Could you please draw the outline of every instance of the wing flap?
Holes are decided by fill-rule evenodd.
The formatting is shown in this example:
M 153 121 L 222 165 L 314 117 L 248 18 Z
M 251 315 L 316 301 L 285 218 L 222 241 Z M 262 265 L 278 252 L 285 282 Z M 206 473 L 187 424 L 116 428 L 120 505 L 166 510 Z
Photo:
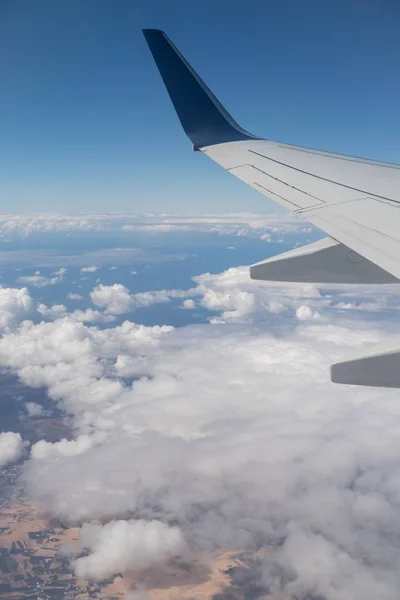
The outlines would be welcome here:
M 331 380 L 335 383 L 377 387 L 400 388 L 400 348 L 389 348 L 362 356 L 338 363 L 331 366 Z
M 399 283 L 399 280 L 342 244 L 331 238 L 327 237 L 306 246 L 283 253 L 260 262 L 250 267 L 250 275 L 252 279 L 272 281 L 314 283 L 357 283 L 362 284 Z
M 277 201 L 293 211 L 301 209 L 307 209 L 325 204 L 322 199 L 303 189 L 295 185 L 290 185 L 276 176 L 270 174 L 261 168 L 250 164 L 232 168 L 231 167 L 230 172 L 237 177 L 265 195 L 276 197 Z

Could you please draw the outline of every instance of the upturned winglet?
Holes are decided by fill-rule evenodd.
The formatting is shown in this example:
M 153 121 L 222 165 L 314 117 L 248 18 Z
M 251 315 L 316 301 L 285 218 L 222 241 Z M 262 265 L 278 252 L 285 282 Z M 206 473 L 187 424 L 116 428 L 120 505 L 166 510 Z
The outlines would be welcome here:
M 165 85 L 184 130 L 192 142 L 195 149 L 217 144 L 236 141 L 254 139 L 260 139 L 241 128 L 234 120 L 186 60 L 168 38 L 164 32 L 154 29 L 144 29 L 143 32 Z

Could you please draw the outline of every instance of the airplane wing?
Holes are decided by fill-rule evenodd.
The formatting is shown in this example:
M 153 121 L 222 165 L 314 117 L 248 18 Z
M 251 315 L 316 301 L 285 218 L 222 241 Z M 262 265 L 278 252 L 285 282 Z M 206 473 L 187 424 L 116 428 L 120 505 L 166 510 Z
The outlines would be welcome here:
M 181 123 L 195 150 L 201 151 L 238 178 L 328 234 L 323 240 L 268 259 L 250 267 L 250 276 L 255 279 L 281 281 L 296 281 L 322 283 L 400 283 L 400 165 L 386 163 L 295 146 L 263 139 L 249 133 L 237 124 L 165 34 L 160 30 L 146 29 L 144 34 Z M 332 366 L 331 377 L 335 382 L 400 387 L 400 370 L 391 368 L 400 355 L 392 350 L 374 357 L 362 357 Z M 377 376 L 371 375 L 371 360 Z

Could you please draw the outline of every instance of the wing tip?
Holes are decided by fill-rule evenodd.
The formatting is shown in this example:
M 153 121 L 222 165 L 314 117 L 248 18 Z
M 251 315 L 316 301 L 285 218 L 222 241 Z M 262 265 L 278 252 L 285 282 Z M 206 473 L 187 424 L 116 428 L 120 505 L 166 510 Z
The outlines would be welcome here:
M 142 31 L 145 37 L 153 35 L 161 35 L 165 36 L 166 35 L 164 31 L 159 29 L 153 28 L 143 28 Z
M 196 149 L 221 143 L 251 139 L 260 139 L 241 128 L 226 110 L 171 41 L 163 30 L 147 28 L 142 30 L 145 38 L 184 130 Z

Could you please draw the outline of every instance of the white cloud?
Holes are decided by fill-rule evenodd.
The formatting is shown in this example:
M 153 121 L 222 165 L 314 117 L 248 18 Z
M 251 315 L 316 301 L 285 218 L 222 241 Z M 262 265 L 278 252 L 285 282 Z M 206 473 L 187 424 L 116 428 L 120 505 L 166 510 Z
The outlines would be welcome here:
M 121 284 L 116 283 L 109 286 L 102 284 L 98 285 L 90 294 L 92 302 L 97 306 L 104 309 L 106 314 L 117 315 L 134 311 L 139 308 L 146 308 L 154 304 L 161 303 L 167 303 L 173 298 L 184 298 L 189 295 L 197 294 L 196 289 L 184 290 L 160 290 L 131 294 L 129 290 Z
M 29 417 L 37 417 L 43 415 L 44 411 L 43 407 L 39 404 L 34 402 L 28 402 L 26 403 L 25 404 L 25 408 L 27 413 Z
M 30 284 L 36 287 L 43 287 L 48 285 L 52 285 L 58 282 L 58 277 L 49 278 L 39 275 L 33 275 L 31 276 L 22 276 L 17 279 L 17 283 L 24 283 L 30 285 Z
M 166 559 L 180 554 L 184 548 L 184 539 L 181 531 L 176 527 L 171 527 L 159 521 L 133 520 L 112 521 L 102 526 L 98 525 L 83 525 L 80 532 L 81 547 L 90 549 L 89 555 L 76 559 L 73 564 L 76 576 L 85 579 L 102 579 L 120 570 L 139 572 Z
M 154 304 L 161 303 L 165 303 L 170 301 L 171 296 L 171 292 L 164 290 L 160 290 L 158 291 L 137 293 L 132 296 L 133 301 L 136 308 L 144 307 L 148 307 Z
M 53 275 L 60 276 L 64 276 L 67 272 L 67 268 L 61 268 L 56 271 L 52 273 Z
M 19 330 L 9 334 L 0 339 L 0 364 L 16 371 L 26 384 L 35 387 L 47 386 L 50 397 L 56 400 L 63 399 L 68 411 L 76 414 L 77 419 L 84 431 L 91 425 L 91 419 L 98 420 L 100 405 L 109 406 L 110 401 L 120 395 L 124 388 L 121 383 L 106 376 L 106 371 L 113 372 L 114 361 L 120 356 L 132 355 L 134 363 L 137 352 L 136 372 L 138 372 L 141 352 L 157 346 L 161 337 L 172 331 L 173 327 L 165 326 L 146 327 L 126 321 L 120 326 L 104 330 L 87 326 L 73 318 L 74 312 L 53 322 L 41 322 L 36 325 L 29 321 L 23 322 Z
M 267 241 L 278 241 L 282 236 L 291 235 L 305 235 L 315 231 L 313 227 L 291 216 L 276 214 L 229 213 L 227 214 L 201 214 L 192 216 L 171 214 L 127 215 L 84 215 L 76 216 L 57 214 L 46 214 L 38 216 L 20 215 L 0 215 L 0 238 L 8 240 L 40 233 L 44 235 L 48 233 L 78 231 L 93 232 L 116 232 L 128 235 L 131 233 L 159 235 L 186 233 L 194 234 L 209 233 L 217 235 L 235 235 L 241 237 L 257 237 Z
M 83 273 L 86 273 L 95 272 L 99 270 L 99 267 L 97 266 L 87 266 L 89 267 L 84 267 L 79 270 Z
M 92 436 L 84 435 L 80 435 L 76 439 L 68 440 L 64 438 L 58 442 L 52 443 L 42 440 L 39 441 L 32 446 L 31 453 L 32 458 L 37 460 L 44 459 L 51 459 L 61 457 L 69 457 L 82 454 L 91 448 L 95 444 L 103 439 L 103 435 Z
M 140 222 L 124 223 L 121 228 L 123 232 L 130 232 L 151 234 L 204 233 L 213 233 L 217 235 L 235 235 L 241 237 L 259 237 L 266 241 L 278 241 L 284 235 L 305 234 L 314 231 L 312 226 L 289 216 L 266 214 L 237 213 L 233 214 L 184 216 L 176 215 L 150 215 L 137 217 L 133 219 Z M 130 221 L 128 217 L 125 221 Z
M 75 310 L 69 315 L 71 319 L 79 322 L 88 323 L 109 323 L 115 321 L 115 316 L 111 315 L 89 308 L 85 310 Z
M 67 314 L 67 307 L 62 304 L 55 304 L 49 307 L 42 303 L 35 302 L 31 297 L 27 288 L 20 289 L 6 288 L 0 287 L 0 329 L 7 329 L 18 324 L 21 321 L 35 315 L 40 315 L 50 320 L 54 320 L 63 317 Z M 89 308 L 85 310 L 76 310 L 68 314 L 69 320 L 92 323 L 108 323 L 114 321 L 116 318 L 109 314 L 105 314 L 99 311 Z
M 200 303 L 203 307 L 213 311 L 224 311 L 222 317 L 226 319 L 245 316 L 253 311 L 255 302 L 255 296 L 251 293 L 244 291 L 237 291 L 237 293 L 221 292 L 216 290 L 210 289 L 204 291 L 203 297 Z
M 40 275 L 40 271 L 37 271 L 34 275 L 28 276 L 22 276 L 18 277 L 17 282 L 20 283 L 34 286 L 35 287 L 45 287 L 50 285 L 54 285 L 64 280 L 64 275 L 67 269 L 61 269 L 55 273 L 53 277 L 47 277 Z
M 320 317 L 320 313 L 317 311 L 313 311 L 310 306 L 306 305 L 300 305 L 296 310 L 296 315 L 297 319 L 301 320 L 316 319 Z
M 23 451 L 23 443 L 21 435 L 10 431 L 11 432 L 0 432 L 0 467 L 3 467 L 9 463 L 15 461 L 19 459 Z
M 34 311 L 35 307 L 35 303 L 31 297 L 29 292 L 26 287 L 21 289 L 13 288 L 7 288 L 0 286 L 0 330 L 4 330 L 16 324 L 20 321 L 30 316 Z
M 121 284 L 115 284 L 108 286 L 101 284 L 90 293 L 91 301 L 97 306 L 105 309 L 106 314 L 117 315 L 130 312 L 135 308 L 133 299 L 128 289 Z
M 148 376 L 102 400 L 97 395 L 110 384 L 104 379 L 94 395 L 86 385 L 75 408 L 84 417 L 76 423 L 87 423 L 87 411 L 93 412 L 91 425 L 108 433 L 102 442 L 78 456 L 59 457 L 53 467 L 48 456 L 27 466 L 27 480 L 34 497 L 44 503 L 57 514 L 78 519 L 109 518 L 142 505 L 146 515 L 163 520 L 176 519 L 190 545 L 201 549 L 253 547 L 257 540 L 276 548 L 263 565 L 264 577 L 269 580 L 278 567 L 283 574 L 279 586 L 296 594 L 303 588 L 333 598 L 333 589 L 346 590 L 349 583 L 344 564 L 352 566 L 352 573 L 364 577 L 364 555 L 371 563 L 379 541 L 379 552 L 387 556 L 385 569 L 390 571 L 398 554 L 398 548 L 370 525 L 392 517 L 395 506 L 391 497 L 396 478 L 395 470 L 378 484 L 377 474 L 386 471 L 399 449 L 396 421 L 397 394 L 389 391 L 364 390 L 357 398 L 353 390 L 328 384 L 327 364 L 343 350 L 343 338 L 355 350 L 381 338 L 378 331 L 365 334 L 363 326 L 348 330 L 341 325 L 305 323 L 296 330 L 278 339 L 261 324 L 248 328 L 195 327 L 168 332 L 154 354 L 141 343 L 122 349 L 122 331 L 111 341 L 111 331 L 103 331 L 95 355 L 102 349 L 109 358 L 125 353 L 135 370 Z M 315 535 L 333 549 L 326 564 L 312 571 L 300 567 L 308 554 L 312 562 Z M 76 363 L 69 376 L 70 409 L 80 376 Z M 370 576 L 380 587 L 386 576 L 377 563 Z M 382 406 L 386 415 L 389 406 L 395 411 L 392 426 L 379 416 Z M 105 576 L 92 565 L 84 576 Z M 296 536 L 304 542 L 296 551 L 293 523 L 297 527 Z M 118 567 L 107 567 L 118 571 L 124 569 L 118 553 Z M 341 551 L 346 561 L 335 560 Z M 357 587 L 349 586 L 353 598 Z M 383 430 L 386 442 L 381 444 Z
M 194 278 L 198 287 L 190 292 L 224 324 L 190 326 L 181 329 L 146 327 L 126 321 L 123 325 L 102 330 L 77 322 L 68 314 L 51 323 L 22 323 L 18 330 L 8 331 L 0 341 L 0 364 L 15 371 L 27 385 L 46 386 L 50 398 L 61 403 L 74 420 L 75 438 L 58 445 L 39 442 L 40 459 L 30 459 L 25 466 L 25 482 L 33 500 L 54 514 L 78 522 L 95 519 L 105 522 L 134 514 L 143 519 L 177 524 L 191 551 L 210 552 L 216 550 L 269 547 L 260 564 L 262 580 L 273 592 L 303 596 L 311 594 L 333 600 L 352 598 L 398 600 L 399 594 L 400 526 L 396 517 L 400 503 L 400 489 L 397 465 L 400 448 L 398 429 L 400 410 L 397 391 L 336 386 L 329 382 L 328 364 L 399 335 L 399 286 L 345 287 L 271 284 L 249 280 L 247 268 Z M 88 577 L 100 577 L 109 558 L 111 572 L 134 562 L 128 524 L 126 540 L 105 559 L 104 525 L 87 545 L 90 553 L 81 567 Z M 336 308 L 342 302 L 358 307 L 361 300 L 383 302 L 381 311 Z M 109 296 L 104 308 L 119 302 Z M 106 535 L 119 539 L 113 529 Z M 130 303 L 135 297 L 125 288 Z
M 53 306 L 49 307 L 45 304 L 39 303 L 37 307 L 37 311 L 45 317 L 47 318 L 54 319 L 58 318 L 64 315 L 67 311 L 67 307 L 62 304 L 51 305 Z
M 73 230 L 90 231 L 98 231 L 104 229 L 101 225 L 101 217 L 97 218 L 90 215 L 86 216 L 75 216 L 56 214 L 44 214 L 39 216 L 21 215 L 3 215 L 0 219 L 0 234 L 6 239 L 17 235 L 25 237 L 33 233 L 64 232 Z
M 196 305 L 195 306 L 195 301 L 192 299 L 185 299 L 182 304 L 182 308 L 188 310 L 194 309 Z
M 71 292 L 70 291 L 67 295 L 67 298 L 71 300 L 83 300 L 83 296 L 82 296 L 79 294 Z

